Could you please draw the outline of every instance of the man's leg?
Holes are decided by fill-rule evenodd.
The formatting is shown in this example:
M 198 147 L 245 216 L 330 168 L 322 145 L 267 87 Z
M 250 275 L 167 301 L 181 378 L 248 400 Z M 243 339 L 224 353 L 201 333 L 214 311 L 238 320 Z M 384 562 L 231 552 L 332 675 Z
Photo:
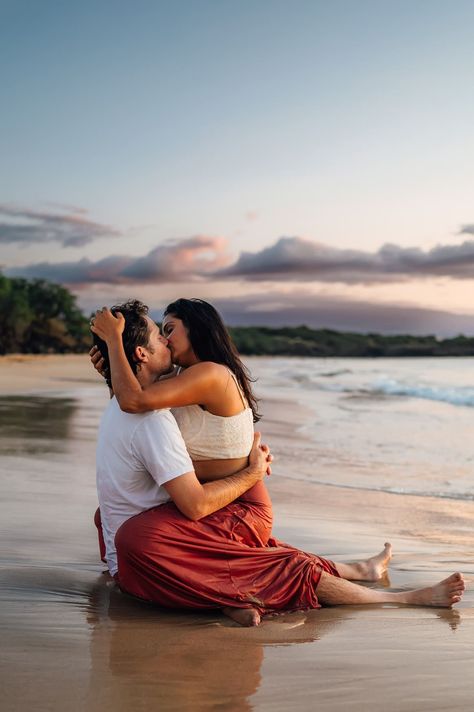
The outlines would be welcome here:
M 392 547 L 390 543 L 385 543 L 384 548 L 380 553 L 366 560 L 350 563 L 335 563 L 335 567 L 340 577 L 350 581 L 377 581 L 381 579 L 386 572 L 389 563 L 392 557 Z
M 339 605 L 358 605 L 388 603 L 440 607 L 449 607 L 461 600 L 465 587 L 461 573 L 455 573 L 433 586 L 420 589 L 398 592 L 379 591 L 352 583 L 343 579 L 332 576 L 322 572 L 317 589 L 319 601 L 324 604 L 332 606 Z
M 380 553 L 368 559 L 357 562 L 345 563 L 335 563 L 334 565 L 340 578 L 350 581 L 364 581 L 371 582 L 378 581 L 383 577 L 387 570 L 388 564 L 392 556 L 392 547 L 390 543 L 385 543 L 384 548 Z M 255 609 L 239 609 L 227 607 L 223 609 L 223 613 L 243 626 L 254 626 L 259 625 L 261 618 L 259 612 Z M 327 576 L 331 574 L 324 574 Z
M 464 587 L 461 575 L 455 574 L 435 586 L 408 592 L 393 593 L 366 588 L 341 579 L 334 565 L 325 559 L 285 546 L 268 547 L 248 546 L 229 537 L 233 522 L 238 522 L 239 505 L 231 505 L 196 523 L 187 519 L 170 503 L 133 517 L 123 524 L 116 534 L 120 586 L 128 593 L 165 607 L 201 610 L 232 608 L 254 609 L 259 615 L 277 611 L 319 608 L 321 603 L 328 605 L 352 605 L 389 602 L 416 605 L 447 607 L 460 600 Z
M 391 545 L 386 543 L 384 549 L 377 555 L 367 560 L 351 564 L 336 564 L 340 578 L 323 571 L 317 586 L 317 593 L 319 601 L 325 605 L 354 605 L 392 603 L 438 607 L 449 607 L 461 600 L 465 587 L 462 574 L 456 572 L 434 586 L 400 592 L 379 591 L 354 584 L 350 582 L 349 577 L 353 576 L 355 580 L 364 580 L 371 581 L 378 580 L 386 569 L 386 565 L 379 576 L 380 566 L 391 559 Z M 243 625 L 258 625 L 260 621 L 260 614 L 252 609 L 225 609 L 225 613 Z

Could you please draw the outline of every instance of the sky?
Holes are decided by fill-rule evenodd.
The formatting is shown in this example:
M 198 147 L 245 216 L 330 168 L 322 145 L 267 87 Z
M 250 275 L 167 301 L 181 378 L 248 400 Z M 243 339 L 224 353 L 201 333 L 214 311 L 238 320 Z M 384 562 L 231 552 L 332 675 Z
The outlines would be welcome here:
M 0 0 L 0 268 L 5 275 L 52 279 L 71 288 L 85 312 L 135 296 L 148 303 L 157 318 L 167 303 L 180 296 L 205 298 L 216 305 L 230 324 L 306 325 L 349 330 L 446 335 L 474 334 L 474 51 L 472 42 L 473 0 L 438 1 L 320 0 L 185 0 L 175 3 L 148 0 L 95 2 Z

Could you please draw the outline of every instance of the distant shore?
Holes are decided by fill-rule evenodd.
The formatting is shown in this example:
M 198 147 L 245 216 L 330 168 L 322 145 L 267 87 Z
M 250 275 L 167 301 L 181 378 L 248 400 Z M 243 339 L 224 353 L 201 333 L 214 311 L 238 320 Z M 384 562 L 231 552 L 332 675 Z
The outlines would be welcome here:
M 440 339 L 433 335 L 417 336 L 408 334 L 388 335 L 377 333 L 342 332 L 329 329 L 312 329 L 304 325 L 297 327 L 284 327 L 278 328 L 262 326 L 246 327 L 228 327 L 238 351 L 244 356 L 276 356 L 357 358 L 430 357 L 463 357 L 474 356 L 474 338 L 461 335 L 452 338 Z M 90 345 L 90 339 L 83 334 L 80 341 L 72 341 L 68 347 L 64 344 L 60 347 L 54 342 L 45 341 L 39 355 L 73 353 L 87 353 Z M 17 350 L 25 355 L 31 353 L 29 346 Z
M 339 331 L 327 328 L 314 329 L 304 325 L 295 327 L 239 326 L 228 326 L 238 350 L 244 356 L 368 357 L 474 356 L 474 337 L 467 337 L 461 334 L 453 338 L 440 339 L 434 335 L 421 335 L 402 334 L 392 335 Z M 0 274 L 0 296 L 7 295 L 6 303 L 11 306 L 0 314 L 0 354 L 13 354 L 17 352 L 27 354 L 86 353 L 92 343 L 89 320 L 76 303 L 76 296 L 62 285 L 40 279 L 9 278 Z
M 420 357 L 469 356 L 474 355 L 474 339 L 460 335 L 453 338 L 440 340 L 435 335 L 417 336 L 408 334 L 390 335 L 371 333 L 344 332 L 327 329 L 312 329 L 306 326 L 277 328 L 261 327 L 239 327 L 230 329 L 234 341 L 240 353 L 244 355 L 334 357 Z

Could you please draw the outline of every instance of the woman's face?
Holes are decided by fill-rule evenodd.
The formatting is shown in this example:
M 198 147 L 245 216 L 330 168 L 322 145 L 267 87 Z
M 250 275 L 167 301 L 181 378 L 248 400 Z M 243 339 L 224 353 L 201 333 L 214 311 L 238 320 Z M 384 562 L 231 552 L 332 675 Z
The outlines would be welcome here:
M 168 348 L 170 349 L 172 361 L 177 365 L 185 367 L 197 363 L 199 359 L 195 355 L 190 342 L 187 329 L 184 325 L 182 320 L 171 314 L 167 314 L 164 318 L 162 324 L 162 330 L 163 334 L 168 341 Z

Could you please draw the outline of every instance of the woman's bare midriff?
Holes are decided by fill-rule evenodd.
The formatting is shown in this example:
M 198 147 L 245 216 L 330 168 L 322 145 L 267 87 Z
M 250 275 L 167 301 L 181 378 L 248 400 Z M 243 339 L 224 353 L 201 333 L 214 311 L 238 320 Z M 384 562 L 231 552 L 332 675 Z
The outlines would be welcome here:
M 210 481 L 220 479 L 238 472 L 246 467 L 248 463 L 248 457 L 244 457 L 242 458 L 238 458 L 222 460 L 207 460 L 193 461 L 194 468 L 197 476 L 200 481 Z

